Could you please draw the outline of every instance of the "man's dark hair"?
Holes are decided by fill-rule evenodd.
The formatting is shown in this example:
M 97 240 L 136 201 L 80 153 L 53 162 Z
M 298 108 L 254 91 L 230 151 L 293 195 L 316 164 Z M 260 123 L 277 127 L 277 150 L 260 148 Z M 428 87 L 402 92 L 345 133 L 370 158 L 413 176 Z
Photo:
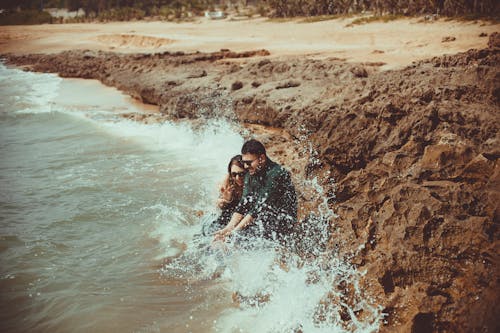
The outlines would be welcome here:
M 251 139 L 243 144 L 241 151 L 242 154 L 248 154 L 259 155 L 263 154 L 266 155 L 266 150 L 263 144 L 255 139 Z

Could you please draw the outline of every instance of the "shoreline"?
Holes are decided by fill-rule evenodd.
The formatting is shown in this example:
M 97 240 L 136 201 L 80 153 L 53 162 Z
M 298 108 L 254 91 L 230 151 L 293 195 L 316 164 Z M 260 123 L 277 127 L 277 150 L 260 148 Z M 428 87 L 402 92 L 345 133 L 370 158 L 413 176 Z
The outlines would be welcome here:
M 381 332 L 410 331 L 416 327 L 430 327 L 434 330 L 465 331 L 488 329 L 494 331 L 500 310 L 496 266 L 498 260 L 499 232 L 497 226 L 500 176 L 499 123 L 500 90 L 498 81 L 500 58 L 500 35 L 491 34 L 488 47 L 414 62 L 400 69 L 382 70 L 375 64 L 348 62 L 339 58 L 312 59 L 306 56 L 269 56 L 261 50 L 238 52 L 227 51 L 190 53 L 124 54 L 93 50 L 34 55 L 7 55 L 8 62 L 43 72 L 57 72 L 60 76 L 97 79 L 145 102 L 159 105 L 162 118 L 202 122 L 209 118 L 222 117 L 263 131 L 263 141 L 298 178 L 307 179 L 318 177 L 338 217 L 329 222 L 332 230 L 331 249 L 368 273 L 361 287 L 369 290 L 384 309 L 387 325 L 381 326 Z M 300 156 L 303 152 L 290 150 L 290 140 L 309 145 L 313 152 L 311 158 Z M 274 127 L 291 136 L 272 135 L 266 130 Z M 302 203 L 310 204 L 315 200 L 302 192 Z M 297 164 L 298 159 L 307 160 L 307 164 Z

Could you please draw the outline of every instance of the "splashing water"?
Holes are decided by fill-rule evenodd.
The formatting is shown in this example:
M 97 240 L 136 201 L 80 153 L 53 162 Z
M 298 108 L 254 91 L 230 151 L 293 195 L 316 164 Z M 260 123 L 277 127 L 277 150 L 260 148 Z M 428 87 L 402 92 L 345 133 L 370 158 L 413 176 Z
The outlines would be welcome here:
M 286 247 L 260 238 L 248 238 L 236 237 L 226 243 L 214 243 L 211 238 L 198 235 L 199 229 L 190 230 L 196 234 L 182 238 L 182 247 L 174 255 L 169 257 L 161 271 L 164 277 L 181 276 L 195 283 L 202 281 L 220 281 L 226 295 L 231 295 L 232 307 L 223 311 L 213 323 L 212 328 L 217 332 L 374 332 L 378 330 L 381 317 L 381 310 L 359 286 L 359 279 L 363 276 L 354 267 L 337 256 L 335 250 L 328 248 L 332 227 L 329 223 L 337 217 L 328 204 L 331 197 L 325 194 L 317 178 L 304 180 L 304 187 L 314 192 L 314 199 L 318 201 L 317 209 L 310 213 L 306 219 L 296 226 L 296 232 L 287 241 Z M 311 158 L 316 156 L 307 140 L 302 138 L 301 142 Z
M 372 332 L 378 329 L 381 309 L 358 286 L 361 274 L 327 247 L 335 216 L 317 179 L 306 180 L 305 186 L 311 189 L 321 204 L 298 229 L 297 235 L 284 247 L 260 239 L 234 240 L 226 244 L 213 244 L 211 238 L 200 235 L 202 221 L 215 214 L 216 184 L 221 178 L 230 157 L 239 152 L 243 139 L 233 126 L 223 121 L 212 121 L 196 131 L 187 124 L 164 123 L 147 125 L 122 119 L 118 113 L 138 110 L 125 97 L 110 88 L 82 81 L 64 80 L 53 75 L 28 73 L 0 66 L 0 114 L 2 159 L 0 163 L 0 280 L 4 301 L 1 310 L 1 328 L 6 331 L 57 332 L 100 332 L 119 331 L 152 332 Z M 196 216 L 199 211 L 205 211 L 203 219 Z M 304 149 L 311 151 L 304 138 Z
M 241 239 L 224 244 L 213 243 L 210 237 L 203 239 L 196 235 L 190 240 L 188 236 L 183 239 L 183 250 L 170 257 L 168 261 L 161 271 L 164 277 L 180 276 L 196 283 L 206 280 L 219 281 L 227 295 L 231 295 L 233 307 L 222 312 L 213 325 L 216 332 L 373 332 L 378 330 L 381 309 L 371 302 L 359 287 L 357 282 L 361 276 L 353 267 L 337 258 L 326 246 L 329 238 L 327 224 L 312 225 L 301 230 L 303 238 L 290 242 L 286 247 L 261 239 Z M 242 246 L 242 242 L 250 242 L 251 246 Z M 319 223 L 322 215 L 313 221 Z M 332 216 L 331 211 L 325 216 Z

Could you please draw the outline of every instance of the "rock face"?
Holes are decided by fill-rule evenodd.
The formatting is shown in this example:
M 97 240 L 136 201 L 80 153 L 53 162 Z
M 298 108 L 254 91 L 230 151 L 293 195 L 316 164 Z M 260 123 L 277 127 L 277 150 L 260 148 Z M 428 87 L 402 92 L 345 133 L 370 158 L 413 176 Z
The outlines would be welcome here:
M 111 53 L 74 51 L 54 55 L 6 56 L 9 62 L 28 66 L 35 71 L 56 72 L 62 76 L 94 78 L 116 87 L 147 103 L 158 104 L 164 116 L 170 119 L 224 117 L 246 124 L 257 124 L 284 130 L 286 135 L 311 145 L 315 153 L 304 163 L 289 163 L 301 158 L 300 153 L 285 149 L 288 139 L 278 136 L 266 138 L 266 142 L 292 169 L 297 178 L 317 176 L 332 198 L 329 203 L 339 216 L 331 221 L 331 249 L 348 258 L 366 274 L 361 286 L 376 296 L 386 315 L 381 332 L 493 332 L 499 330 L 497 318 L 500 314 L 498 263 L 499 259 L 500 145 L 500 54 L 498 34 L 491 34 L 489 48 L 421 61 L 401 70 L 379 71 L 376 64 L 349 64 L 339 59 L 313 60 L 302 57 L 282 59 L 263 58 L 267 51 L 236 53 L 226 50 L 211 54 L 192 54 L 120 55 Z M 311 204 L 303 188 L 303 215 Z

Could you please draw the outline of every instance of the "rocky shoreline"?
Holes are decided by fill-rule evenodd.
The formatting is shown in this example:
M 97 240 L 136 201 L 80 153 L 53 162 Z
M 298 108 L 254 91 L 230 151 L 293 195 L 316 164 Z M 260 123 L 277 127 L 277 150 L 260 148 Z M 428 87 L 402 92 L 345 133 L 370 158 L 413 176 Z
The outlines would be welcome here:
M 211 53 L 122 54 L 98 51 L 68 51 L 57 54 L 1 55 L 7 62 L 35 71 L 58 73 L 62 77 L 92 78 L 119 89 L 146 103 L 159 105 L 161 114 L 127 115 L 135 120 L 227 118 L 249 127 L 271 148 L 271 154 L 291 169 L 297 179 L 317 177 L 328 194 L 329 204 L 339 216 L 331 221 L 331 248 L 366 272 L 362 287 L 374 295 L 386 315 L 381 332 L 498 332 L 500 310 L 498 263 L 499 259 L 500 139 L 500 34 L 491 34 L 488 48 L 421 61 L 399 70 L 379 71 L 380 63 L 348 63 L 339 58 L 311 59 L 304 57 L 270 57 L 266 50 L 237 53 L 227 50 Z M 302 217 L 318 202 L 305 189 L 301 189 Z

